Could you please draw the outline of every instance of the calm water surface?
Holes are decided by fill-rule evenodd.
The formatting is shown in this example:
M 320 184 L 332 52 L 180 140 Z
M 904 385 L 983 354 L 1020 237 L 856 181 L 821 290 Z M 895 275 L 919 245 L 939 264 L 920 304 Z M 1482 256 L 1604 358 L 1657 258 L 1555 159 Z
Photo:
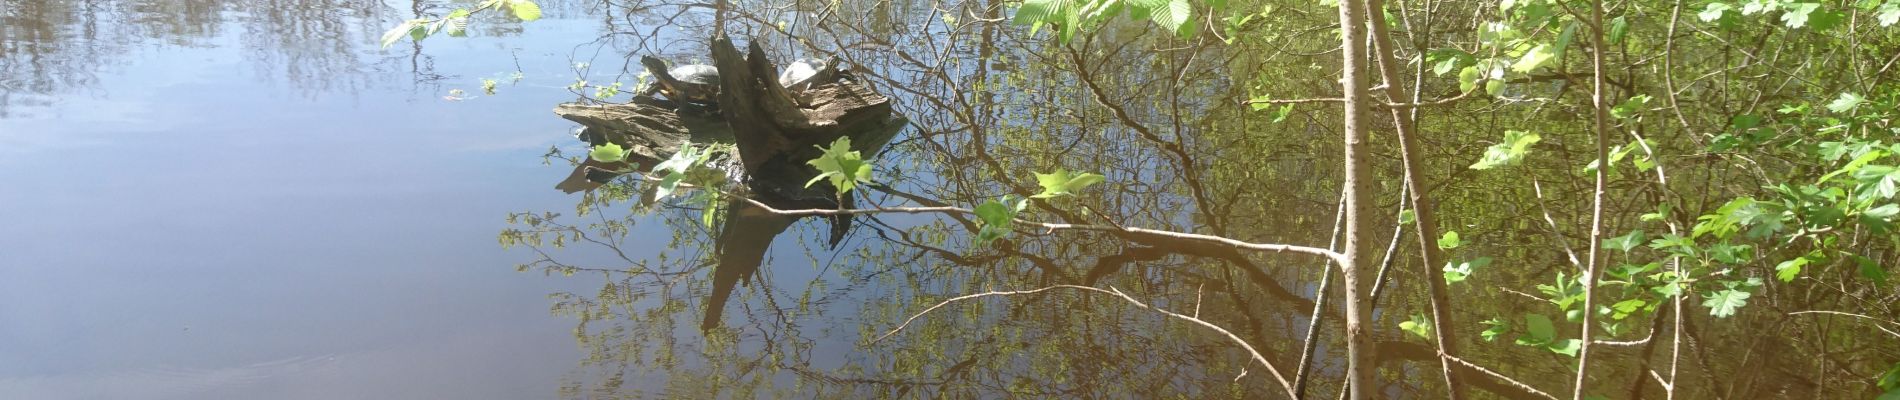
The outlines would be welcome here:
M 573 321 L 549 315 L 547 293 L 597 285 L 512 271 L 523 255 L 498 248 L 494 239 L 508 210 L 572 208 L 573 198 L 545 188 L 559 178 L 538 157 L 564 138 L 570 125 L 548 113 L 550 105 L 572 97 L 562 86 L 573 79 L 567 48 L 593 37 L 596 26 L 558 7 L 526 33 L 493 26 L 472 38 L 377 49 L 381 29 L 415 12 L 408 2 L 309 0 L 254 2 L 186 0 L 136 1 L 0 0 L 0 221 L 0 399 L 409 398 L 522 399 L 555 397 L 560 378 L 580 357 L 572 338 Z M 503 78 L 502 96 L 481 96 L 479 78 Z M 443 99 L 451 88 L 471 92 L 463 102 Z M 523 80 L 509 85 L 518 63 Z
M 676 199 L 645 210 L 624 196 L 642 189 L 625 178 L 584 199 L 551 189 L 572 167 L 548 150 L 583 148 L 551 107 L 578 97 L 565 88 L 576 80 L 633 83 L 626 55 L 704 56 L 705 17 L 695 2 L 626 13 L 629 2 L 539 0 L 548 16 L 526 26 L 509 17 L 478 18 L 469 36 L 378 47 L 383 29 L 417 16 L 439 16 L 474 0 L 0 0 L 0 399 L 378 399 L 1027 397 L 1032 398 L 1277 398 L 1281 385 L 1224 337 L 1100 295 L 1054 292 L 957 302 L 884 337 L 908 317 L 956 295 L 1067 284 L 1108 288 L 1230 328 L 1277 366 L 1298 366 L 1322 280 L 1319 260 L 1116 234 L 1018 232 L 989 246 L 972 242 L 973 218 L 866 214 L 834 249 L 825 222 L 807 218 L 780 235 L 750 234 L 737 207 L 713 228 L 702 225 L 702 204 Z M 1329 69 L 1325 52 L 1268 63 L 1247 46 L 1179 48 L 1168 37 L 1108 29 L 1095 38 L 1131 41 L 1054 58 L 1049 41 L 1008 24 L 1001 1 L 736 2 L 756 18 L 730 23 L 776 59 L 838 51 L 912 123 L 876 160 L 875 186 L 860 191 L 860 205 L 973 205 L 1005 193 L 1032 194 L 1033 173 L 1061 168 L 1107 175 L 1091 195 L 1037 204 L 1035 218 L 1212 233 L 1257 242 L 1323 246 L 1334 222 L 1338 145 L 1325 110 L 1274 124 L 1237 102 L 1255 94 L 1243 78 L 1266 68 Z M 1789 318 L 1788 311 L 1857 307 L 1766 292 L 1740 318 L 1712 319 L 1696 307 L 1683 360 L 1683 397 L 1800 398 L 1864 390 L 1868 374 L 1814 370 L 1850 332 Z M 1473 243 L 1459 251 L 1501 260 L 1460 297 L 1467 359 L 1546 389 L 1569 388 L 1572 364 L 1548 349 L 1474 340 L 1484 319 L 1549 312 L 1548 305 L 1499 290 L 1551 283 L 1563 240 L 1528 218 L 1457 221 Z M 1428 343 L 1391 328 L 1427 309 L 1424 282 L 1437 277 L 1386 230 L 1370 246 L 1398 248 L 1383 298 L 1373 312 L 1383 397 L 1436 398 L 1439 363 Z M 1529 188 L 1482 180 L 1449 184 L 1437 194 L 1451 215 L 1531 215 Z M 1607 349 L 1591 372 L 1608 393 L 1640 393 L 1667 347 L 1643 345 Z M 1338 323 L 1325 323 L 1314 340 L 1309 394 L 1329 399 L 1341 389 L 1345 356 Z M 1171 125 L 1179 154 L 1127 127 L 1129 119 Z M 1868 341 L 1856 369 L 1887 368 L 1892 343 Z M 1330 79 L 1291 79 L 1267 89 L 1286 93 L 1331 93 Z M 1443 146 L 1431 158 L 1461 171 L 1482 148 Z M 714 266 L 743 250 L 763 265 L 735 279 Z M 1625 340 L 1660 331 L 1661 313 L 1623 324 Z M 1397 213 L 1396 168 L 1389 165 L 1377 206 Z M 1515 386 L 1473 379 L 1485 393 L 1529 398 Z M 1088 94 L 1072 64 L 1085 65 L 1105 93 Z M 985 22 L 949 32 L 947 11 Z M 846 23 L 802 25 L 824 7 Z M 1583 201 L 1554 205 L 1560 215 L 1587 216 Z M 1342 315 L 1337 300 L 1318 308 L 1322 322 Z M 1568 176 L 1571 167 L 1551 164 L 1545 176 Z M 499 94 L 483 94 L 482 79 L 497 80 Z M 1110 115 L 1109 103 L 1129 104 L 1128 115 Z M 1089 214 L 1057 215 L 1084 204 Z

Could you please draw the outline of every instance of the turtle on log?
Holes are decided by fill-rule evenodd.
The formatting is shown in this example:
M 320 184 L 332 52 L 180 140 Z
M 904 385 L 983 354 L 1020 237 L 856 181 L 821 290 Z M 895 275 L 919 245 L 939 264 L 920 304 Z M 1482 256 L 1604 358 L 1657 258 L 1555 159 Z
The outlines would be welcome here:
M 669 69 L 663 60 L 650 56 L 643 56 L 641 62 L 656 79 L 657 84 L 651 86 L 641 95 L 650 96 L 657 92 L 666 96 L 671 100 L 681 102 L 716 103 L 720 87 L 719 70 L 712 65 L 698 64 L 685 65 Z

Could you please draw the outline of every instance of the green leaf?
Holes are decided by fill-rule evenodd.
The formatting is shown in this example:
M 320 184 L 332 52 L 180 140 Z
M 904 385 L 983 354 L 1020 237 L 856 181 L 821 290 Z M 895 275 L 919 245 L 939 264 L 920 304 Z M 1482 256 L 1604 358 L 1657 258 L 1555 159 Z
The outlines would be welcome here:
M 860 152 L 852 150 L 849 137 L 840 137 L 828 147 L 818 146 L 823 152 L 818 158 L 806 162 L 821 172 L 804 185 L 808 188 L 822 179 L 828 179 L 840 195 L 850 192 L 859 183 L 869 183 L 873 166 L 861 159 Z
M 1643 309 L 1648 303 L 1641 299 L 1629 299 L 1614 304 L 1609 308 L 1613 311 L 1612 318 L 1616 320 L 1621 320 Z
M 599 162 L 606 163 L 618 162 L 624 159 L 626 155 L 626 150 L 617 144 L 611 143 L 607 143 L 602 145 L 594 147 L 589 153 L 589 157 L 594 160 Z
M 1646 242 L 1645 233 L 1641 230 L 1634 230 L 1629 233 L 1622 236 L 1606 239 L 1602 245 L 1604 249 L 1612 249 L 1627 252 Z
M 1729 288 L 1720 290 L 1705 297 L 1703 306 L 1711 308 L 1711 315 L 1721 318 L 1732 316 L 1738 308 L 1745 306 L 1751 294 L 1739 289 Z
M 1807 25 L 1811 14 L 1820 7 L 1820 3 L 1795 3 L 1786 7 L 1780 18 L 1788 28 L 1801 28 Z
M 1508 165 L 1517 165 L 1532 145 L 1540 141 L 1541 137 L 1537 134 L 1526 131 L 1509 130 L 1505 132 L 1505 136 L 1502 141 L 1487 148 L 1482 158 L 1468 168 L 1480 170 L 1485 170 Z
M 1442 76 L 1457 67 L 1460 60 L 1457 58 L 1445 58 L 1438 61 L 1433 65 L 1432 70 L 1436 75 Z
M 1864 214 L 1871 217 L 1885 219 L 1900 213 L 1900 205 L 1890 203 L 1867 210 Z
M 1496 338 L 1509 331 L 1510 325 L 1497 317 L 1481 322 L 1489 327 L 1479 334 L 1487 342 L 1495 341 Z
M 1640 221 L 1650 222 L 1663 220 L 1669 216 L 1672 205 L 1669 203 L 1663 203 L 1658 206 L 1658 211 L 1650 213 L 1646 213 L 1640 216 Z
M 1268 109 L 1272 107 L 1271 99 L 1271 95 L 1259 95 L 1249 99 L 1248 103 L 1251 109 L 1255 111 L 1259 111 Z
M 672 172 L 666 174 L 655 188 L 655 192 L 654 199 L 655 201 L 667 198 L 670 194 L 676 190 L 678 186 L 685 178 L 686 174 L 679 172 Z
M 1440 249 L 1453 249 L 1459 247 L 1462 243 L 1459 234 L 1455 231 L 1447 231 L 1438 239 L 1437 244 Z
M 1565 339 L 1552 342 L 1546 348 L 1555 353 L 1573 357 L 1576 357 L 1580 349 L 1581 341 L 1577 339 Z
M 1695 242 L 1693 238 L 1682 237 L 1674 234 L 1662 234 L 1664 235 L 1650 242 L 1649 247 L 1653 249 L 1661 250 L 1684 255 L 1694 255 Z
M 1838 98 L 1829 103 L 1826 108 L 1835 113 L 1846 113 L 1858 107 L 1866 101 L 1861 95 L 1850 93 L 1841 93 Z
M 1610 112 L 1611 116 L 1617 119 L 1626 119 L 1636 115 L 1653 97 L 1646 95 L 1639 95 L 1630 98 L 1618 105 L 1612 108 Z
M 1752 15 L 1769 11 L 1780 8 L 1782 0 L 1748 0 L 1743 5 L 1741 12 L 1744 15 Z
M 467 17 L 451 17 L 445 20 L 446 33 L 452 37 L 466 37 L 469 20 Z
M 1016 214 L 1025 203 L 1017 202 L 1018 206 L 1013 208 L 1004 204 L 1009 199 L 1005 197 L 1002 201 L 992 199 L 976 207 L 974 211 L 982 223 L 976 238 L 977 244 L 987 244 L 995 240 L 1005 237 L 1010 231 L 1010 227 Z
M 1460 92 L 1470 92 L 1477 89 L 1478 82 L 1482 80 L 1483 76 L 1483 72 L 1476 65 L 1472 66 L 1467 66 L 1459 72 Z
M 1170 31 L 1178 31 L 1191 18 L 1192 8 L 1187 0 L 1157 0 L 1152 3 L 1160 3 L 1149 10 L 1149 17 L 1153 22 Z M 1140 3 L 1149 3 L 1149 1 L 1132 1 L 1127 3 L 1138 8 Z
M 1070 0 L 1026 0 L 1018 8 L 1013 22 L 1018 25 L 1032 25 L 1031 35 L 1035 34 L 1040 25 L 1047 22 L 1054 22 L 1064 19 L 1060 14 L 1075 13 L 1070 9 L 1075 5 Z
M 1079 190 L 1104 181 L 1105 177 L 1098 174 L 1089 173 L 1073 174 L 1069 171 L 1059 168 L 1056 172 L 1047 174 L 1035 173 L 1039 185 L 1043 188 L 1042 192 L 1030 197 L 1044 199 L 1070 195 Z
M 1629 25 L 1626 16 L 1619 16 L 1611 20 L 1611 26 L 1609 34 L 1608 41 L 1613 44 L 1620 44 L 1625 36 Z
M 1408 332 L 1425 339 L 1432 340 L 1432 332 L 1430 323 L 1423 314 L 1413 314 L 1410 320 L 1401 322 L 1399 326 L 1401 330 Z
M 1284 121 L 1290 116 L 1295 104 L 1290 103 L 1282 106 L 1273 114 L 1273 117 L 1270 122 L 1273 123 L 1279 123 Z
M 1416 218 L 1414 210 L 1410 209 L 1406 209 L 1401 212 L 1398 217 L 1399 224 L 1410 224 L 1415 222 Z
M 701 196 L 705 203 L 702 213 L 701 221 L 704 227 L 711 229 L 715 228 L 716 223 L 723 213 L 719 212 L 724 202 L 720 200 L 718 196 L 712 192 L 701 192 Z
M 1782 262 L 1776 265 L 1775 269 L 1777 278 L 1784 282 L 1790 282 L 1800 274 L 1804 266 L 1810 263 L 1811 259 L 1807 255 Z
M 1723 14 L 1728 11 L 1732 10 L 1732 6 L 1725 3 L 1716 2 L 1708 4 L 1703 11 L 1698 13 L 1698 17 L 1705 22 L 1714 22 L 1722 18 Z
M 1492 258 L 1488 257 L 1481 257 L 1474 260 L 1448 263 L 1443 269 L 1443 276 L 1448 284 L 1453 284 L 1464 281 L 1475 272 L 1475 269 L 1484 267 L 1492 262 Z
M 1512 65 L 1511 69 L 1518 72 L 1528 73 L 1534 71 L 1556 55 L 1556 50 L 1553 46 L 1546 44 L 1539 44 L 1523 55 L 1517 62 Z
M 1891 26 L 1900 23 L 1900 1 L 1894 0 L 1889 0 L 1877 8 L 1876 15 L 1880 26 L 1885 27 Z
M 507 4 L 511 9 L 516 17 L 524 21 L 534 21 L 540 19 L 542 15 L 542 10 L 538 5 L 531 0 L 507 0 Z
M 1554 326 L 1549 318 L 1541 314 L 1526 314 L 1525 317 L 1527 333 L 1533 341 L 1530 343 L 1526 343 L 1523 338 L 1519 338 L 1519 344 L 1538 344 L 1548 343 L 1555 338 L 1556 331 Z
M 653 172 L 664 172 L 685 173 L 692 167 L 697 165 L 702 158 L 698 147 L 689 144 L 683 145 L 670 158 L 659 163 L 654 166 Z
M 424 25 L 429 21 L 420 19 L 411 19 L 385 32 L 381 39 L 383 48 L 387 48 L 397 42 L 405 36 L 412 35 L 412 32 L 424 29 Z

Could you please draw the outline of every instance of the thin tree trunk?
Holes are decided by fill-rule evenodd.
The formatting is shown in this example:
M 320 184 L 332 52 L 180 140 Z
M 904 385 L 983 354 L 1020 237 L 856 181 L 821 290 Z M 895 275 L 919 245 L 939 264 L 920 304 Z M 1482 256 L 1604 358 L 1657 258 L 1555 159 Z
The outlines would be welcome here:
M 1397 107 L 1387 107 L 1396 128 L 1409 195 L 1412 202 L 1425 274 L 1420 275 L 1428 282 L 1434 337 L 1449 398 L 1455 400 L 1465 398 L 1467 393 L 1446 355 L 1456 356 L 1457 339 L 1452 327 L 1451 304 L 1446 283 L 1433 271 L 1444 262 L 1444 254 L 1432 240 L 1438 236 L 1433 204 L 1426 192 L 1425 176 L 1421 161 L 1424 151 L 1418 142 L 1415 122 L 1407 110 Z M 1399 67 L 1392 54 L 1395 49 L 1382 12 L 1370 12 L 1371 38 L 1375 46 L 1376 59 L 1384 86 L 1384 101 L 1388 103 L 1400 103 L 1404 96 L 1398 71 Z M 1368 0 L 1368 10 L 1382 10 L 1384 0 Z
M 1596 137 L 1597 164 L 1592 204 L 1591 240 L 1587 243 L 1589 256 L 1584 273 L 1582 315 L 1577 374 L 1573 392 L 1573 399 L 1582 400 L 1586 391 L 1594 320 L 1594 289 L 1599 278 L 1600 266 L 1604 200 L 1607 190 L 1606 185 L 1610 166 L 1608 162 L 1607 106 L 1605 96 L 1603 59 L 1606 49 L 1603 32 L 1601 0 L 1593 0 L 1591 6 L 1590 26 L 1593 81 L 1594 132 Z
M 1363 185 L 1370 172 L 1361 151 L 1367 136 L 1366 115 L 1369 111 L 1367 79 L 1364 64 L 1367 54 L 1365 4 L 1360 1 L 1339 1 L 1342 48 L 1341 79 L 1344 101 L 1343 129 L 1344 137 L 1344 170 L 1343 188 L 1346 218 L 1341 274 L 1345 297 L 1345 325 L 1347 337 L 1348 366 L 1347 377 L 1351 400 L 1363 399 L 1376 388 L 1373 357 L 1374 346 L 1367 324 L 1370 310 L 1365 308 L 1366 300 L 1359 266 L 1362 262 L 1360 247 L 1362 236 L 1369 231 L 1364 212 L 1370 203 L 1370 185 Z
M 1333 272 L 1331 260 L 1322 263 L 1322 276 L 1315 290 L 1315 301 L 1295 375 L 1292 390 L 1294 398 L 1304 398 L 1306 388 L 1311 380 L 1311 360 L 1317 347 L 1318 334 L 1323 325 L 1327 300 L 1330 296 L 1328 289 Z M 1335 216 L 1335 225 L 1329 236 L 1328 250 L 1338 251 L 1339 233 L 1343 229 L 1345 200 L 1342 192 Z

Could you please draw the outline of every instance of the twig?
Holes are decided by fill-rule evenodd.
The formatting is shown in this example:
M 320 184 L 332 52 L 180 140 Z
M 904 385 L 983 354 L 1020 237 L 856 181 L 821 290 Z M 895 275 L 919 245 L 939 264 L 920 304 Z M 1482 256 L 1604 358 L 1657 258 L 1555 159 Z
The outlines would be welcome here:
M 1528 392 L 1539 395 L 1548 399 L 1555 400 L 1558 398 L 1529 385 L 1483 367 L 1453 356 L 1440 354 L 1442 358 L 1491 376 L 1513 386 Z
M 1538 205 L 1542 212 L 1543 218 L 1551 228 L 1551 234 L 1554 240 L 1565 253 L 1572 265 L 1582 269 L 1583 264 L 1560 231 L 1557 224 L 1552 217 L 1549 209 L 1544 203 L 1543 195 L 1539 181 L 1533 177 L 1532 180 L 1534 193 L 1538 200 Z
M 1865 315 L 1845 312 L 1824 310 L 1810 310 L 1806 311 L 1791 312 L 1786 315 L 1815 314 L 1825 314 L 1847 316 L 1863 319 L 1880 323 L 1891 324 L 1896 326 L 1900 326 L 1900 322 L 1880 319 Z M 1900 337 L 1900 333 L 1889 329 L 1879 324 L 1873 324 L 1874 327 L 1892 335 L 1896 337 Z

